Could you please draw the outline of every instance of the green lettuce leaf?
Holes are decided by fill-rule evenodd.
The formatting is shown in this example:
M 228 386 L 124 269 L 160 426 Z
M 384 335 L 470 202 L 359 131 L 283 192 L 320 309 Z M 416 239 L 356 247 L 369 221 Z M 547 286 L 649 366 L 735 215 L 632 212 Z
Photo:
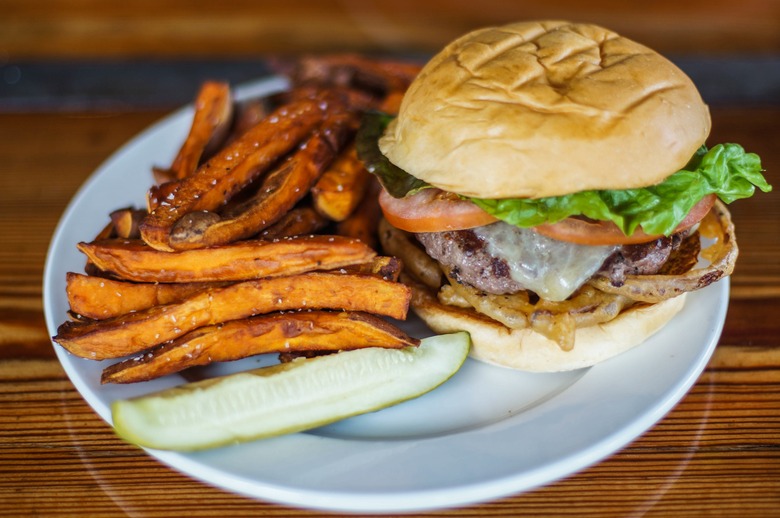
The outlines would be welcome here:
M 359 157 L 369 172 L 376 175 L 382 185 L 391 196 L 398 198 L 402 198 L 432 186 L 423 181 L 418 179 L 392 163 L 379 149 L 378 141 L 388 124 L 393 120 L 393 116 L 378 112 L 369 112 L 364 115 L 356 139 L 356 150 Z
M 756 188 L 768 193 L 772 188 L 763 177 L 760 159 L 756 154 L 748 153 L 738 144 L 719 144 L 709 149 L 702 146 L 683 169 L 666 178 L 662 183 L 644 188 L 620 190 L 582 191 L 567 195 L 534 199 L 507 198 L 501 199 L 466 198 L 497 218 L 520 227 L 530 227 L 546 223 L 553 223 L 572 216 L 584 216 L 595 220 L 612 221 L 628 236 L 641 226 L 646 233 L 670 235 L 695 205 L 707 195 L 714 194 L 726 203 L 752 196 Z M 370 172 L 376 175 L 390 195 L 400 198 L 431 186 L 407 173 L 390 162 L 379 150 L 377 140 L 391 120 L 391 116 L 373 113 L 365 116 L 357 141 L 358 154 Z
M 517 226 L 530 227 L 545 223 L 553 223 L 571 216 L 584 216 L 595 220 L 612 221 L 628 236 L 640 226 L 646 233 L 670 235 L 695 205 L 707 195 L 714 194 L 725 203 L 752 196 L 756 187 L 766 193 L 772 189 L 763 176 L 759 156 L 747 152 L 738 144 L 719 144 L 708 150 L 702 146 L 686 167 L 670 176 L 660 184 L 644 188 L 620 190 L 583 191 L 563 196 L 534 199 L 469 199 L 495 217 Z

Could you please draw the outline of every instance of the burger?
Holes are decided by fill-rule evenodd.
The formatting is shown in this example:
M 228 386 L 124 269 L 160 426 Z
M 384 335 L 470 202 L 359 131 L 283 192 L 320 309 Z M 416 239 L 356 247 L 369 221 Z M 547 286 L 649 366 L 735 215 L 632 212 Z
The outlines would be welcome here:
M 405 93 L 397 114 L 368 113 L 358 136 L 358 154 L 383 187 L 378 199 L 384 216 L 379 237 L 386 252 L 400 257 L 406 266 L 403 280 L 413 288 L 412 310 L 435 332 L 468 331 L 472 337 L 472 355 L 480 360 L 517 369 L 550 372 L 591 366 L 637 345 L 664 326 L 684 306 L 686 293 L 706 286 L 731 273 L 738 253 L 733 225 L 725 204 L 771 189 L 763 176 L 759 157 L 736 144 L 705 145 L 711 126 L 709 111 L 692 81 L 674 64 L 647 47 L 596 25 L 557 21 L 525 22 L 476 30 L 452 42 L 426 64 Z

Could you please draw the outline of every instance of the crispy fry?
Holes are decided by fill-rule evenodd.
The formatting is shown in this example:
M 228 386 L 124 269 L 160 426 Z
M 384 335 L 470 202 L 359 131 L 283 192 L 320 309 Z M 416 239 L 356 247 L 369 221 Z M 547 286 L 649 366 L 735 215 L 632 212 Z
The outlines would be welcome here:
M 127 239 L 137 239 L 141 237 L 138 228 L 140 223 L 146 215 L 146 211 L 128 208 L 113 211 L 110 216 L 113 226 L 112 236 Z
M 333 112 L 329 114 L 323 124 L 298 150 L 264 178 L 255 195 L 241 203 L 226 209 L 219 215 L 201 212 L 188 214 L 177 221 L 171 232 L 169 243 L 176 251 L 224 244 L 255 235 L 263 229 L 277 221 L 306 195 L 356 129 L 358 121 L 355 113 L 346 112 L 334 106 Z
M 141 234 L 145 242 L 159 250 L 172 251 L 170 233 L 175 223 L 187 214 L 203 211 L 213 211 L 223 206 L 225 202 L 298 144 L 321 122 L 325 114 L 320 102 L 315 99 L 303 99 L 277 109 L 268 117 L 219 152 L 194 173 L 177 183 L 175 189 L 151 211 L 141 224 Z
M 389 282 L 372 275 L 355 275 L 327 272 L 315 272 L 305 274 L 242 282 L 221 288 L 202 291 L 179 303 L 159 306 L 109 319 L 89 322 L 66 322 L 60 326 L 54 340 L 77 356 L 98 360 L 135 354 L 158 344 L 174 339 L 200 327 L 277 311 L 308 309 L 333 309 L 349 311 L 362 311 L 402 320 L 406 317 L 411 293 L 407 287 L 397 282 Z
M 205 282 L 168 284 L 162 283 L 134 283 L 68 272 L 66 276 L 66 288 L 70 309 L 74 314 L 93 319 L 105 319 L 136 311 L 143 310 L 153 306 L 178 302 L 207 288 L 222 287 L 225 283 L 209 283 Z
M 114 224 L 113 219 L 103 227 L 98 233 L 95 238 L 95 240 L 99 240 L 108 239 L 114 237 Z
M 385 280 L 398 282 L 402 268 L 402 264 L 399 258 L 386 256 L 379 256 L 369 262 L 344 268 L 340 270 L 346 273 L 355 274 L 365 274 L 376 275 Z
M 124 207 L 126 208 L 116 209 L 109 214 L 110 221 L 101 229 L 95 237 L 95 240 L 109 239 L 118 237 L 127 238 L 139 238 L 138 225 L 145 215 L 146 211 L 133 208 L 134 207 Z
M 269 227 L 260 232 L 259 237 L 263 239 L 270 239 L 288 237 L 314 233 L 324 228 L 329 222 L 326 218 L 317 213 L 313 208 L 306 206 L 302 206 L 291 209 L 281 219 Z
M 194 103 L 195 111 L 189 133 L 168 170 L 168 176 L 175 179 L 181 179 L 195 172 L 202 157 L 212 154 L 221 146 L 228 134 L 232 120 L 233 106 L 231 91 L 228 83 L 212 81 L 207 81 L 202 84 Z
M 322 215 L 333 221 L 343 221 L 352 214 L 364 196 L 371 176 L 358 158 L 354 143 L 343 151 L 322 175 L 311 190 L 313 206 Z
M 302 83 L 311 82 L 321 85 L 330 85 L 372 89 L 387 92 L 397 90 L 405 90 L 422 69 L 420 64 L 396 60 L 369 58 L 355 54 L 342 54 L 325 56 L 309 56 L 301 58 L 294 66 L 294 70 L 284 70 L 288 75 L 292 76 L 294 83 Z
M 138 241 L 116 239 L 87 243 L 79 243 L 78 248 L 99 268 L 123 279 L 141 282 L 190 282 L 243 280 L 282 275 L 292 275 L 308 271 L 338 268 L 371 260 L 376 254 L 371 248 L 356 240 L 339 236 L 311 235 L 268 241 L 243 241 L 217 247 L 176 252 L 160 252 Z
M 389 92 L 381 102 L 378 108 L 379 111 L 389 114 L 397 114 L 400 110 L 400 106 L 406 90 L 397 90 L 395 91 Z
M 101 383 L 130 383 L 146 381 L 177 372 L 193 366 L 200 366 L 219 361 L 232 361 L 256 355 L 270 353 L 308 351 L 335 351 L 371 347 L 396 348 L 419 345 L 419 340 L 410 337 L 393 325 L 382 319 L 366 313 L 354 312 L 334 312 L 317 311 L 298 313 L 277 313 L 228 322 L 222 325 L 199 328 L 173 341 L 162 344 L 141 355 L 110 366 L 103 371 Z
M 131 207 L 118 209 L 110 213 L 110 222 L 95 236 L 95 241 L 111 239 L 119 237 L 131 237 L 137 239 L 139 236 L 138 225 L 145 215 L 145 211 L 135 209 Z M 87 259 L 85 266 L 85 273 L 101 277 L 107 277 L 106 273 L 101 271 L 91 260 Z
M 368 110 L 376 109 L 377 105 L 381 101 L 381 97 L 374 93 L 354 88 L 337 86 L 337 87 L 329 87 L 327 90 L 329 95 L 350 110 L 362 113 Z M 308 83 L 303 84 L 297 84 L 289 90 L 282 92 L 274 96 L 277 103 L 290 103 L 298 101 L 302 99 L 315 99 L 322 98 L 325 89 L 322 84 Z
M 239 137 L 259 123 L 272 112 L 273 108 L 271 97 L 261 97 L 263 98 L 249 99 L 237 104 L 235 110 L 235 119 L 233 125 L 232 133 L 229 139 L 233 140 Z
M 381 213 L 377 198 L 380 187 L 378 182 L 372 179 L 369 183 L 366 193 L 358 206 L 348 218 L 341 222 L 336 227 L 336 233 L 340 235 L 357 239 L 365 243 L 372 248 L 376 249 L 378 245 L 376 235 Z

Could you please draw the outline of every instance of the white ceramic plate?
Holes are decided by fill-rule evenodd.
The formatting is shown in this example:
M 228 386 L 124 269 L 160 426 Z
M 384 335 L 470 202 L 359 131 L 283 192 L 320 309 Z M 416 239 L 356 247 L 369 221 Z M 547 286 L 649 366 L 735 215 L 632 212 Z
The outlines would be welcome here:
M 652 426 L 682 398 L 700 375 L 715 347 L 725 319 L 729 287 L 724 281 L 689 296 L 687 306 L 666 328 L 636 349 L 591 368 L 561 374 L 536 374 L 516 372 L 468 360 L 460 372 L 445 385 L 423 397 L 377 413 L 356 417 L 319 430 L 204 452 L 185 454 L 155 451 L 148 453 L 175 469 L 207 483 L 248 496 L 301 507 L 356 512 L 408 512 L 470 504 L 524 491 L 569 475 L 617 451 Z M 51 335 L 66 317 L 65 272 L 83 270 L 84 258 L 76 249 L 76 242 L 90 240 L 106 222 L 111 210 L 131 205 L 144 207 L 144 193 L 152 181 L 151 166 L 169 164 L 187 133 L 193 112 L 187 107 L 162 120 L 120 149 L 93 174 L 66 209 L 49 248 L 44 281 L 45 314 Z M 111 424 L 110 403 L 117 398 L 125 398 L 183 383 L 178 374 L 147 383 L 125 386 L 99 385 L 100 372 L 107 364 L 73 357 L 55 344 L 58 357 L 76 388 L 100 416 Z M 267 94 L 285 87 L 282 80 L 262 81 L 239 90 L 239 97 Z M 248 368 L 272 361 L 267 356 L 210 368 L 211 373 Z M 420 337 L 429 333 L 419 321 L 407 322 L 408 330 Z

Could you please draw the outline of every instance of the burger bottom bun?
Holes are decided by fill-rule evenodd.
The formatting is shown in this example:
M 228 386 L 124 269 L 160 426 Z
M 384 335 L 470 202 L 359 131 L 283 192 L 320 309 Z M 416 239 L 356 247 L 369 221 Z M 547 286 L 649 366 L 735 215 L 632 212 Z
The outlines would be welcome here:
M 640 344 L 667 324 L 684 307 L 686 294 L 655 304 L 637 306 L 624 311 L 615 319 L 603 324 L 577 329 L 573 350 L 563 351 L 557 343 L 530 329 L 513 330 L 472 310 L 442 304 L 426 287 L 415 283 L 412 287 L 413 291 L 412 306 L 415 313 L 436 333 L 448 333 L 462 330 L 470 333 L 472 342 L 471 357 L 490 364 L 521 370 L 537 372 L 551 372 L 572 370 L 591 366 L 622 353 Z

